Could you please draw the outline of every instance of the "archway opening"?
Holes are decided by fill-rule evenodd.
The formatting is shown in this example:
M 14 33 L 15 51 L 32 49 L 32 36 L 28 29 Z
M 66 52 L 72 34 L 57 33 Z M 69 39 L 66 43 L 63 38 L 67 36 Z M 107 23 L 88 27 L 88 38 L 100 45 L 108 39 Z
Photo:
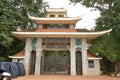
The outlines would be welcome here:
M 31 55 L 30 64 L 30 74 L 33 75 L 35 74 L 35 68 L 36 56 L 36 51 L 32 50 L 34 51 L 31 51 Z
M 45 65 L 41 66 L 45 68 L 41 68 L 45 70 L 41 70 L 43 71 L 42 74 L 48 74 L 53 75 L 51 74 L 56 75 L 56 74 L 59 75 L 66 75 L 70 74 L 70 67 L 69 69 L 70 63 L 70 52 L 66 50 L 67 51 L 45 51 L 44 56 L 44 58 L 42 58 L 42 64 L 43 64 Z
M 76 71 L 77 75 L 82 75 L 82 56 L 80 51 L 76 51 Z

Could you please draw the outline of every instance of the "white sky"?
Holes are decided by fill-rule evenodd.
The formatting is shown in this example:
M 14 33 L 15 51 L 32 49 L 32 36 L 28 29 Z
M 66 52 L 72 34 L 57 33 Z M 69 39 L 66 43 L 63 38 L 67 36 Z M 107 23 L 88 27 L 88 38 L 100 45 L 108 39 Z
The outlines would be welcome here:
M 99 11 L 91 11 L 91 9 L 89 8 L 85 8 L 87 7 L 80 5 L 82 4 L 77 3 L 79 4 L 73 5 L 71 3 L 71 6 L 69 0 L 44 0 L 46 3 L 47 1 L 51 9 L 52 8 L 64 8 L 68 10 L 67 12 L 67 16 L 70 17 L 76 17 L 81 16 L 82 18 L 82 20 L 78 21 L 77 25 L 76 23 L 76 28 L 86 28 L 90 30 L 91 29 L 95 26 L 95 19 L 100 16 L 99 13 L 100 15 Z

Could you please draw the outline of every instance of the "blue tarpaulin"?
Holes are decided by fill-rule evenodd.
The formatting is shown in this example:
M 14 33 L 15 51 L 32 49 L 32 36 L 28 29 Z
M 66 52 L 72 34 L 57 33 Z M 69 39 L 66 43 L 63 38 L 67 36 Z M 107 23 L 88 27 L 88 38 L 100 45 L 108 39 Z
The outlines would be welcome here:
M 17 66 L 18 64 L 19 72 L 19 76 L 24 76 L 25 74 L 25 69 L 23 64 L 19 62 L 16 62 Z
M 0 70 L 3 70 L 11 74 L 12 78 L 15 78 L 19 76 L 24 76 L 25 75 L 25 71 L 24 66 L 22 63 L 18 62 L 0 62 Z

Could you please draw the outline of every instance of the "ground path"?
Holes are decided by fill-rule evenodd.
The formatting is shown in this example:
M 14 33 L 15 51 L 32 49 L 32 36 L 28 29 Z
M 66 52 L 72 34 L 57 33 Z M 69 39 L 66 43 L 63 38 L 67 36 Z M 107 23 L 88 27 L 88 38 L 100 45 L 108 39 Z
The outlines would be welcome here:
M 13 80 L 120 80 L 120 76 L 118 79 L 118 77 L 104 76 L 77 76 L 63 75 L 26 75 L 28 76 L 24 76 L 12 79 Z

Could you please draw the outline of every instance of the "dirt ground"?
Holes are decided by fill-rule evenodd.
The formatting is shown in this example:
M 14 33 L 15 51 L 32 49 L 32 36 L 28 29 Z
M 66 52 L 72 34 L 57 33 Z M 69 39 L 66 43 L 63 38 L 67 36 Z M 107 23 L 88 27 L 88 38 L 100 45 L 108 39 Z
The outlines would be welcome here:
M 13 80 L 120 80 L 120 76 L 118 79 L 118 77 L 104 76 L 77 76 L 63 75 L 26 75 L 28 76 L 23 76 L 12 79 Z

